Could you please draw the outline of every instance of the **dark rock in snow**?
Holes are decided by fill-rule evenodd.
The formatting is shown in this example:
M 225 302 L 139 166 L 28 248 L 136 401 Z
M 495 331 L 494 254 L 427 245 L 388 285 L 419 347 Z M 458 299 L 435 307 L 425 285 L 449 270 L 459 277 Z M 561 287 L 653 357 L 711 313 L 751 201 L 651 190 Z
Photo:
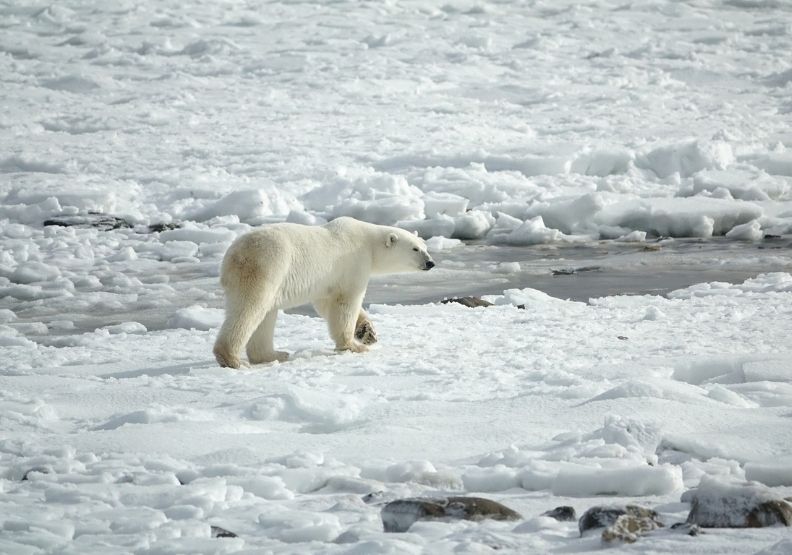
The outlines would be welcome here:
M 542 514 L 542 516 L 547 516 L 555 519 L 559 521 L 574 521 L 577 517 L 576 512 L 574 508 L 570 506 L 560 506 L 553 509 Z
M 701 530 L 699 526 L 695 524 L 691 524 L 686 522 L 678 522 L 669 527 L 673 530 L 678 532 L 685 533 L 691 536 L 696 536 L 700 534 Z
M 355 330 L 355 338 L 365 345 L 370 345 L 375 343 L 378 341 L 378 337 L 374 328 L 370 321 L 363 321 L 358 324 Z
M 623 514 L 617 518 L 613 524 L 605 528 L 602 533 L 602 540 L 606 542 L 622 541 L 628 543 L 634 543 L 641 536 L 664 525 L 654 518 L 646 516 L 637 516 L 630 514 Z
M 232 538 L 239 537 L 234 533 L 229 531 L 221 527 L 215 526 L 211 526 L 211 538 Z
M 406 532 L 414 522 L 421 520 L 437 521 L 466 520 L 478 521 L 486 519 L 501 520 L 518 520 L 523 517 L 515 511 L 495 501 L 487 499 L 474 497 L 449 497 L 447 498 L 417 498 L 403 499 L 390 502 L 383 509 L 381 514 L 385 532 Z
M 762 527 L 778 525 L 792 526 L 792 504 L 778 496 L 767 487 L 757 483 L 734 483 L 722 482 L 706 475 L 701 481 L 698 488 L 685 492 L 682 497 L 682 501 L 691 503 L 691 509 L 686 522 L 706 528 L 729 528 Z
M 581 536 L 587 529 L 607 527 L 614 524 L 621 515 L 628 515 L 639 518 L 647 518 L 657 521 L 658 514 L 653 510 L 634 505 L 627 505 L 623 507 L 615 506 L 608 507 L 604 506 L 596 506 L 589 509 L 582 515 L 578 523 Z
M 483 307 L 488 307 L 494 304 L 490 302 L 482 299 L 480 297 L 466 296 L 467 297 L 451 298 L 442 300 L 441 304 L 457 303 L 470 308 Z
M 572 275 L 583 272 L 596 271 L 600 271 L 602 267 L 598 266 L 585 266 L 587 267 L 574 268 L 552 269 L 551 271 L 553 276 L 561 276 Z
M 69 216 L 58 216 L 45 220 L 42 225 L 47 226 L 78 227 L 93 227 L 104 231 L 125 228 L 131 228 L 132 224 L 121 218 L 105 214 L 92 212 L 86 214 Z
M 153 233 L 177 229 L 181 228 L 182 224 L 175 222 L 169 223 L 161 223 L 151 224 L 148 226 L 149 232 Z

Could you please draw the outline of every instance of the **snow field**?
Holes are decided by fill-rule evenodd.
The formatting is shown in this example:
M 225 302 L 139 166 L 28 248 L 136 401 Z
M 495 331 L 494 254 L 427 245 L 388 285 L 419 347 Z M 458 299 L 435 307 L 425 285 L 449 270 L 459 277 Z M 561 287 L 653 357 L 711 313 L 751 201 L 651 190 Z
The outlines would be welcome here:
M 599 534 L 579 536 L 576 525 L 539 515 L 555 506 L 636 503 L 653 507 L 667 524 L 687 518 L 683 491 L 703 484 L 719 493 L 746 479 L 790 496 L 790 259 L 787 245 L 792 224 L 790 13 L 785 2 L 720 1 L 464 2 L 274 2 L 262 4 L 181 1 L 89 3 L 67 0 L 47 5 L 24 0 L 0 6 L 0 553 L 412 553 L 600 551 Z M 323 322 L 303 314 L 281 315 L 275 340 L 294 355 L 288 363 L 235 372 L 218 369 L 209 354 L 222 315 L 217 266 L 230 241 L 257 225 L 281 220 L 316 225 L 341 215 L 401 226 L 425 237 L 441 265 L 427 275 L 376 280 L 371 287 L 390 303 L 370 307 L 381 342 L 364 357 L 333 353 Z M 620 270 L 662 275 L 663 265 L 687 268 L 692 257 L 720 275 L 662 287 L 669 296 L 609 296 L 573 303 L 524 286 L 558 268 L 577 272 L 576 248 L 591 249 L 584 266 L 604 266 L 619 291 Z M 396 497 L 476 493 L 500 500 L 526 517 L 520 522 L 417 522 L 404 534 L 384 534 L 379 509 Z M 695 538 L 665 528 L 618 552 L 787 554 L 791 549 L 787 529 L 713 530 Z M 486 310 L 427 303 L 453 288 L 470 294 L 497 293 Z M 671 237 L 699 238 L 670 254 Z M 521 247 L 526 257 L 504 259 L 501 249 Z M 52 218 L 73 226 L 42 225 Z
M 510 290 L 491 308 L 470 309 L 456 305 L 372 306 L 370 311 L 383 340 L 366 356 L 333 353 L 321 320 L 301 315 L 282 315 L 275 342 L 294 354 L 290 362 L 235 372 L 217 369 L 209 355 L 216 328 L 205 331 L 178 327 L 142 334 L 98 331 L 77 336 L 74 345 L 46 346 L 35 343 L 2 347 L 3 360 L 16 372 L 0 377 L 6 439 L 0 444 L 3 472 L 0 502 L 13 517 L 4 521 L 3 549 L 91 552 L 102 546 L 138 553 L 251 549 L 345 552 L 356 549 L 449 551 L 460 546 L 486 545 L 528 551 L 563 545 L 584 550 L 597 546 L 577 538 L 576 523 L 549 522 L 541 513 L 565 502 L 583 511 L 604 496 L 652 505 L 667 521 L 685 520 L 680 495 L 708 475 L 734 480 L 753 479 L 792 493 L 792 479 L 777 455 L 787 451 L 790 440 L 786 425 L 792 393 L 786 368 L 785 331 L 790 318 L 789 274 L 767 274 L 740 285 L 710 284 L 721 294 L 699 294 L 696 287 L 663 297 L 607 297 L 587 304 L 556 299 L 532 290 Z M 380 504 L 397 497 L 457 492 L 491 496 L 524 514 L 524 523 L 416 523 L 407 534 L 384 534 L 379 517 Z M 782 540 L 781 528 L 722 533 L 739 553 Z M 709 550 L 699 539 L 663 531 L 648 541 L 659 552 Z M 240 538 L 211 539 L 211 525 L 235 532 Z M 645 318 L 656 307 L 664 317 Z M 212 321 L 198 310 L 197 322 Z
M 583 6 L 573 3 L 522 8 L 513 3 L 483 4 L 464 9 L 418 1 L 385 6 L 274 4 L 254 11 L 244 6 L 210 6 L 175 3 L 90 10 L 78 3 L 42 9 L 26 4 L 3 7 L 6 34 L 1 46 L 4 82 L 3 146 L 0 221 L 37 225 L 49 216 L 91 211 L 121 215 L 139 224 L 175 220 L 205 222 L 210 231 L 229 215 L 251 224 L 289 218 L 314 222 L 343 215 L 415 229 L 427 238 L 436 235 L 519 245 L 568 240 L 566 235 L 613 239 L 636 232 L 658 235 L 707 237 L 727 234 L 734 240 L 756 241 L 766 234 L 787 233 L 792 226 L 788 104 L 784 91 L 791 80 L 784 55 L 792 36 L 781 23 L 789 12 L 773 2 L 755 10 L 725 2 L 669 5 L 638 4 L 627 9 L 605 0 Z M 173 257 L 195 257 L 188 245 L 174 245 Z M 640 23 L 647 32 L 630 32 Z

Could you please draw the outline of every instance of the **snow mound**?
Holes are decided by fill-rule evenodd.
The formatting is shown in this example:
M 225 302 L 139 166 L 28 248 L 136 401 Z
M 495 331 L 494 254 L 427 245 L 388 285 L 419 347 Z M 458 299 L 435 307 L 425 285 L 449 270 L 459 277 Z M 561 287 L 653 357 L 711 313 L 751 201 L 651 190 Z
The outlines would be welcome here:
M 263 397 L 247 404 L 243 414 L 253 420 L 280 420 L 303 424 L 302 430 L 311 433 L 330 433 L 346 429 L 360 424 L 362 412 L 365 405 L 359 397 L 338 393 L 331 395 L 318 393 L 312 390 L 292 386 L 287 393 Z
M 689 299 L 697 297 L 716 296 L 736 296 L 760 293 L 779 293 L 792 291 L 792 275 L 784 272 L 763 273 L 754 278 L 750 278 L 741 284 L 734 284 L 722 282 L 716 282 L 700 283 L 686 288 L 673 291 L 667 295 L 672 299 Z
M 723 235 L 736 226 L 759 219 L 763 214 L 762 208 L 754 204 L 741 201 L 695 197 L 646 200 L 621 200 L 607 204 L 593 216 L 593 221 L 602 226 L 621 228 L 626 232 L 630 230 L 639 230 L 658 236 L 683 237 L 699 237 L 706 238 L 715 235 Z
M 574 497 L 602 495 L 638 496 L 667 494 L 682 488 L 682 473 L 679 467 L 666 464 L 657 464 L 656 450 L 661 440 L 660 431 L 655 425 L 611 415 L 606 420 L 603 427 L 588 434 L 567 433 L 557 436 L 554 444 L 543 449 L 523 450 L 514 446 L 504 451 L 488 454 L 479 461 L 478 466 L 468 468 L 462 477 L 466 489 L 470 491 L 502 491 L 518 487 L 530 490 L 551 490 L 553 494 Z
M 61 271 L 55 266 L 41 262 L 33 261 L 29 261 L 21 264 L 9 275 L 10 281 L 21 284 L 28 284 L 53 280 L 57 278 L 61 275 Z
M 104 422 L 95 426 L 93 430 L 114 430 L 126 425 L 167 423 L 188 421 L 193 422 L 200 422 L 213 420 L 212 416 L 206 413 L 185 407 L 175 407 L 153 406 L 146 409 L 116 415 Z
M 688 177 L 702 170 L 711 169 L 725 169 L 734 162 L 735 158 L 732 148 L 728 143 L 717 141 L 709 142 L 693 141 L 671 144 L 656 147 L 638 154 L 635 161 L 637 167 L 653 171 L 659 178 L 665 178 L 676 173 L 684 177 Z
M 536 289 L 531 288 L 511 289 L 504 290 L 503 295 L 490 295 L 484 296 L 481 298 L 497 305 L 523 306 L 526 308 L 535 307 L 537 308 L 542 307 L 563 306 L 567 309 L 576 310 L 586 310 L 586 304 L 581 302 L 570 301 L 554 297 Z
M 218 229 L 202 228 L 195 224 L 191 223 L 187 223 L 184 227 L 170 230 L 166 230 L 159 233 L 160 240 L 164 242 L 175 241 L 187 241 L 198 244 L 209 243 L 227 243 L 232 241 L 236 238 L 237 234 L 232 231 L 225 229 Z
M 764 234 L 761 228 L 761 223 L 757 220 L 753 220 L 749 222 L 735 226 L 724 235 L 727 239 L 747 241 L 759 241 L 763 238 Z
M 706 400 L 706 392 L 700 388 L 686 383 L 680 383 L 669 380 L 644 378 L 639 380 L 629 380 L 602 393 L 587 401 L 592 402 L 625 398 L 638 398 L 647 397 L 677 401 L 685 403 L 700 403 Z
M 306 511 L 290 510 L 282 508 L 274 508 L 259 515 L 257 524 L 262 527 L 266 535 L 287 543 L 316 542 L 329 542 L 336 538 L 342 531 L 342 526 L 337 516 L 327 513 L 319 513 Z
M 530 245 L 555 242 L 563 239 L 566 236 L 557 229 L 553 229 L 546 227 L 542 216 L 537 216 L 521 223 L 512 229 L 509 229 L 508 233 L 504 233 L 507 223 L 513 223 L 502 216 L 498 221 L 501 224 L 493 236 L 493 242 L 513 245 L 526 246 Z
M 172 316 L 168 320 L 166 325 L 170 328 L 178 328 L 202 330 L 209 330 L 218 328 L 222 325 L 224 318 L 224 311 L 221 309 L 216 309 L 208 308 L 197 305 L 192 306 L 180 309 Z
M 631 496 L 662 495 L 677 491 L 683 487 L 682 472 L 679 467 L 668 465 L 610 469 L 584 468 L 568 468 L 560 470 L 556 478 L 553 482 L 552 491 L 554 495 L 581 497 L 596 495 Z
M 762 201 L 785 198 L 789 195 L 790 186 L 785 180 L 770 176 L 758 170 L 742 169 L 718 170 L 707 170 L 699 172 L 694 176 L 692 189 L 679 191 L 681 195 L 696 195 L 707 194 L 714 197 L 725 198 L 731 198 L 748 201 Z
M 462 246 L 462 240 L 449 238 L 442 236 L 433 236 L 426 240 L 426 243 L 428 250 L 435 252 Z
M 758 482 L 770 487 L 785 486 L 789 487 L 792 486 L 792 455 L 786 455 L 788 456 L 776 457 L 771 460 L 749 462 L 745 464 L 745 475 L 746 479 Z
M 285 216 L 292 210 L 301 208 L 301 204 L 289 193 L 271 187 L 267 189 L 258 189 L 240 190 L 229 193 L 221 198 L 200 208 L 187 210 L 183 215 L 184 218 L 199 221 L 203 221 L 222 216 L 233 215 L 238 217 L 241 222 L 260 223 L 265 219 L 272 216 Z

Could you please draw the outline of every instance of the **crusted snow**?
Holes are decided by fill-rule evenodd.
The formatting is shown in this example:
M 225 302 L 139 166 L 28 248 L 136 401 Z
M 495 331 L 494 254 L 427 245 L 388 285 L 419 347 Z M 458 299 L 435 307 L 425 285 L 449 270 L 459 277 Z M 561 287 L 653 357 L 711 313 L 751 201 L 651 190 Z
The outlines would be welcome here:
M 790 496 L 792 261 L 788 247 L 792 230 L 791 13 L 785 2 L 720 1 L 670 2 L 278 2 L 274 3 L 120 2 L 5 2 L 0 10 L 0 553 L 198 553 L 265 552 L 394 553 L 598 551 L 600 543 L 578 536 L 576 526 L 538 516 L 554 507 L 632 502 L 655 508 L 666 523 L 684 520 L 689 507 L 679 496 L 704 480 L 757 481 L 781 496 Z M 322 321 L 305 312 L 280 316 L 275 342 L 293 355 L 286 363 L 235 371 L 217 368 L 210 349 L 222 317 L 218 262 L 232 240 L 259 224 L 281 220 L 315 225 L 342 214 L 403 227 L 424 236 L 440 264 L 431 273 L 375 279 L 370 290 L 383 302 L 368 307 L 381 340 L 367 355 L 335 354 Z M 384 534 L 380 517 L 381 504 L 397 498 L 449 494 L 485 494 L 524 514 L 525 522 L 417 522 L 408 534 Z M 624 549 L 662 553 L 786 553 L 790 549 L 787 529 L 717 530 L 696 538 L 663 529 Z M 648 285 L 639 296 L 619 296 L 620 270 L 650 282 L 668 266 L 692 267 L 683 284 Z M 495 306 L 478 309 L 438 303 L 450 291 L 488 295 Z M 602 296 L 586 294 L 581 268 L 612 282 Z M 42 225 L 49 218 L 88 220 L 115 215 L 104 227 Z M 213 538 L 213 525 L 235 533 L 236 538 Z M 548 287 L 556 268 L 570 273 Z

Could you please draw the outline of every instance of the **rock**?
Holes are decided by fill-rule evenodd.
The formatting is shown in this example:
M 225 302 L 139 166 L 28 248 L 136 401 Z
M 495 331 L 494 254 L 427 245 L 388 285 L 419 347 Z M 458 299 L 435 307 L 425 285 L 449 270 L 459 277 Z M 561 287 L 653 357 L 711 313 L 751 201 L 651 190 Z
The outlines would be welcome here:
M 355 338 L 365 345 L 370 345 L 376 343 L 378 339 L 375 329 L 370 321 L 364 321 L 359 323 L 355 331 Z
M 470 308 L 483 307 L 488 307 L 494 304 L 490 302 L 482 299 L 480 297 L 466 296 L 467 297 L 451 298 L 442 300 L 441 304 L 457 303 Z
M 559 521 L 574 521 L 577 517 L 576 512 L 574 508 L 570 506 L 560 506 L 553 509 L 542 514 L 542 516 L 547 516 L 555 519 Z
M 586 267 L 573 268 L 551 269 L 552 276 L 560 276 L 573 275 L 578 273 L 596 271 L 600 271 L 602 267 L 598 266 L 584 266 Z
M 581 536 L 584 531 L 594 528 L 608 527 L 614 524 L 621 515 L 628 515 L 639 518 L 647 518 L 655 521 L 659 524 L 657 513 L 653 510 L 634 505 L 627 505 L 623 507 L 613 506 L 609 507 L 603 506 L 596 506 L 589 509 L 582 515 L 578 523 Z
M 68 216 L 58 216 L 45 220 L 42 225 L 47 226 L 80 227 L 93 227 L 104 231 L 125 228 L 131 228 L 132 224 L 123 219 L 118 217 L 95 212 L 88 212 L 87 214 Z
M 686 522 L 706 528 L 728 528 L 763 527 L 777 525 L 792 526 L 792 504 L 774 493 L 771 489 L 756 482 L 739 483 L 722 481 L 709 476 L 703 476 L 698 487 L 683 494 L 682 501 L 691 503 L 691 509 Z
M 623 541 L 627 543 L 634 543 L 640 536 L 663 526 L 660 522 L 650 517 L 642 517 L 629 514 L 623 514 L 617 518 L 613 524 L 605 528 L 602 534 L 602 540 L 606 542 Z
M 148 227 L 149 232 L 153 233 L 158 232 L 167 231 L 181 228 L 183 224 L 176 222 L 171 222 L 169 223 L 160 223 L 150 224 Z
M 238 537 L 236 534 L 225 529 L 217 526 L 211 526 L 211 538 L 233 538 Z
M 393 501 L 387 504 L 383 509 L 381 515 L 385 532 L 406 532 L 414 522 L 421 520 L 437 521 L 464 520 L 478 521 L 486 519 L 501 520 L 518 520 L 523 517 L 513 510 L 495 501 L 487 499 L 474 497 L 450 497 L 446 498 L 412 498 Z
M 678 522 L 669 527 L 673 530 L 678 532 L 685 533 L 691 536 L 696 536 L 702 533 L 700 527 L 694 524 L 690 524 L 686 522 Z

